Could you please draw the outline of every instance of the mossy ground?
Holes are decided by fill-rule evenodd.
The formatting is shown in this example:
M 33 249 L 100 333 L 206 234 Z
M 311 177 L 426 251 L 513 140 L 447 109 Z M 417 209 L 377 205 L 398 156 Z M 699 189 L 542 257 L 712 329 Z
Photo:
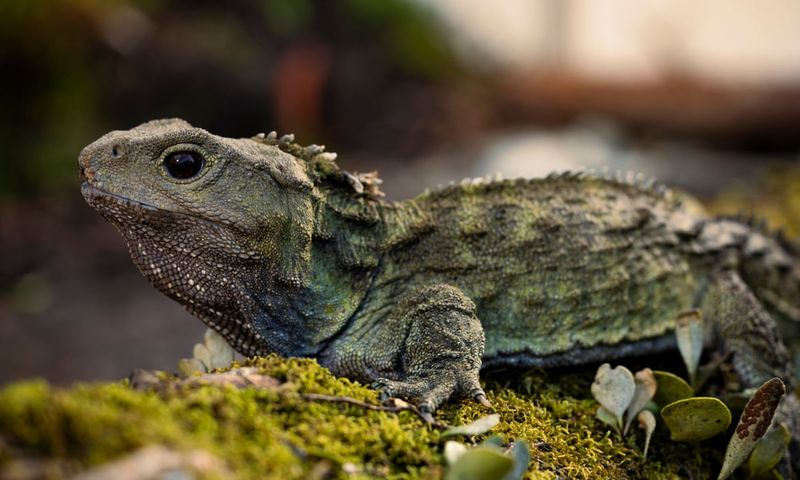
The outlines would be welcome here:
M 55 461 L 73 471 L 100 465 L 145 445 L 158 444 L 179 450 L 204 450 L 218 457 L 237 478 L 290 478 L 338 477 L 440 478 L 445 471 L 441 433 L 425 424 L 411 412 L 392 413 L 371 411 L 345 404 L 310 401 L 302 398 L 300 393 L 324 393 L 377 403 L 376 392 L 345 379 L 336 378 L 311 360 L 266 358 L 247 361 L 264 373 L 285 382 L 281 387 L 265 389 L 205 386 L 162 389 L 158 391 L 136 391 L 125 382 L 77 385 L 67 389 L 54 388 L 41 381 L 18 382 L 0 390 L 0 470 L 21 457 Z M 642 435 L 632 434 L 624 440 L 593 418 L 597 406 L 589 394 L 592 371 L 576 374 L 533 372 L 515 379 L 513 388 L 501 383 L 488 383 L 488 395 L 502 421 L 492 432 L 508 441 L 522 438 L 530 443 L 532 459 L 527 478 L 705 478 L 717 471 L 724 446 L 716 442 L 697 446 L 670 442 L 662 432 L 653 439 L 648 460 L 643 466 L 641 455 Z M 439 412 L 439 419 L 451 424 L 467 423 L 489 413 L 484 407 L 467 402 L 451 402 Z

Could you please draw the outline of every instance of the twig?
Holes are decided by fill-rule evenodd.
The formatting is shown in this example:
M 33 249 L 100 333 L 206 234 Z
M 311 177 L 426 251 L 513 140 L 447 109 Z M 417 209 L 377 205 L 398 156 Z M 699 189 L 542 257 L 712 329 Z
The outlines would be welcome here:
M 257 374 L 257 369 L 250 367 L 241 367 L 222 373 L 210 373 L 178 379 L 175 385 L 179 386 L 222 385 L 231 385 L 239 388 L 252 387 L 280 391 L 282 386 L 278 380 L 270 376 Z M 416 406 L 395 399 L 395 405 L 376 405 L 368 403 L 349 397 L 310 393 L 304 393 L 299 396 L 306 400 L 348 404 L 369 410 L 396 413 L 404 411 L 412 412 L 425 422 L 438 429 L 447 429 L 448 425 L 435 420 L 430 412 L 421 410 Z M 168 381 L 161 379 L 156 371 L 135 370 L 130 377 L 131 385 L 137 389 L 156 389 L 164 385 L 169 385 Z
M 340 396 L 334 396 L 322 394 L 305 393 L 300 395 L 307 400 L 328 402 L 337 403 L 344 403 L 360 407 L 369 410 L 396 413 L 404 411 L 408 411 L 412 412 L 425 422 L 438 429 L 446 429 L 448 425 L 432 419 L 431 413 L 423 412 L 417 407 L 411 404 L 393 405 L 376 405 L 364 402 L 350 397 Z

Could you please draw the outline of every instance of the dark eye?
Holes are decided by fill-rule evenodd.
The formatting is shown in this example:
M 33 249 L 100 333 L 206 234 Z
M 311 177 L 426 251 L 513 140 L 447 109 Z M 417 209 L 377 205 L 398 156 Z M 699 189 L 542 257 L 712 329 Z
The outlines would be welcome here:
M 164 160 L 164 166 L 171 177 L 182 180 L 189 179 L 197 175 L 202 169 L 204 165 L 204 158 L 199 154 L 192 151 L 182 151 L 169 154 Z

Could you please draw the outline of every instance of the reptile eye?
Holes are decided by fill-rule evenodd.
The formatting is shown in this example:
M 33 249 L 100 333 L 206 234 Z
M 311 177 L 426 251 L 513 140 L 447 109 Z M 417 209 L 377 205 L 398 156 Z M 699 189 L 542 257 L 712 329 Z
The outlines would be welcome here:
M 191 151 L 180 151 L 169 154 L 164 160 L 164 166 L 170 176 L 176 179 L 183 180 L 189 179 L 197 175 L 202 169 L 205 163 L 203 157 L 198 153 Z

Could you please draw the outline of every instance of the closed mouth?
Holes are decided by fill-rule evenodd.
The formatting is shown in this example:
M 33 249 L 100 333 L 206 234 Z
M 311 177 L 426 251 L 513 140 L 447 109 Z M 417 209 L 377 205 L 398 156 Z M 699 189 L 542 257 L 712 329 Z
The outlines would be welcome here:
M 109 210 L 109 205 L 122 207 L 131 210 L 146 211 L 149 218 L 168 218 L 174 221 L 177 219 L 191 219 L 196 222 L 204 222 L 210 224 L 220 224 L 236 228 L 233 224 L 222 219 L 212 220 L 187 212 L 178 212 L 157 207 L 113 193 L 107 191 L 102 188 L 102 181 L 99 185 L 84 181 L 81 187 L 81 193 L 88 204 L 97 210 L 108 219 L 114 218 L 118 218 L 117 215 L 111 214 L 111 218 L 106 214 Z M 117 208 L 111 208 L 112 212 Z
M 86 201 L 93 206 L 97 205 L 98 201 L 109 200 L 128 207 L 132 207 L 155 211 L 161 210 L 150 205 L 115 194 L 109 192 L 102 189 L 95 185 L 90 184 L 89 181 L 83 181 L 81 188 L 81 192 Z

